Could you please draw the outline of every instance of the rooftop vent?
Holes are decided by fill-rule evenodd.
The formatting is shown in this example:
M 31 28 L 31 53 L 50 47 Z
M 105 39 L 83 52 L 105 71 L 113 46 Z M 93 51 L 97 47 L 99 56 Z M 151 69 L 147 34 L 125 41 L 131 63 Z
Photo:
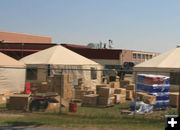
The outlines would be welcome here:
M 179 45 L 178 43 L 177 48 L 180 48 L 180 44 Z

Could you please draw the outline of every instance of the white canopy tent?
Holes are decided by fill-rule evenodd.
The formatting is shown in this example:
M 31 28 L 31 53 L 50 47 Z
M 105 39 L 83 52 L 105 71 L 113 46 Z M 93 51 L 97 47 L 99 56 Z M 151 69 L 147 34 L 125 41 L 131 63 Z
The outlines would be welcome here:
M 21 69 L 25 67 L 25 64 L 18 61 L 0 52 L 0 94 L 9 93 L 19 92 L 24 90 L 25 84 L 25 69 Z
M 95 79 L 92 79 L 92 75 L 91 71 L 83 71 L 79 69 L 102 69 L 102 66 L 99 64 L 80 55 L 60 45 L 59 45 L 52 47 L 33 54 L 25 57 L 20 60 L 21 61 L 27 65 L 29 67 L 45 67 L 47 68 L 49 64 L 52 68 L 72 69 L 77 69 L 75 70 L 66 70 L 62 71 L 65 72 L 73 74 L 74 81 L 74 85 L 78 84 L 77 83 L 77 79 L 80 78 L 84 78 L 85 80 L 85 84 L 91 87 L 95 87 L 96 84 L 101 82 L 101 76 L 102 72 L 98 71 Z M 37 80 L 41 81 L 45 81 L 47 77 L 47 70 L 40 70 L 39 68 L 38 73 Z M 55 74 L 60 72 L 57 70 L 53 70 L 52 69 L 51 74 Z
M 178 84 L 179 80 L 180 81 L 179 77 L 177 73 L 173 73 L 173 71 L 180 71 L 180 59 L 179 61 L 180 55 L 180 48 L 179 46 L 176 48 L 161 54 L 159 56 L 155 57 L 152 59 L 137 65 L 134 68 L 134 70 L 139 71 L 137 70 L 144 71 L 154 71 L 152 72 L 145 72 L 148 73 L 158 74 L 170 76 L 171 80 L 171 84 Z M 171 85 L 170 90 L 174 91 L 178 91 L 178 86 L 175 86 Z M 172 71 L 172 73 L 166 73 L 162 71 Z M 162 72 L 157 72 L 160 71 Z M 142 71 L 141 73 L 143 73 Z
M 161 54 L 160 55 L 153 58 L 147 61 L 137 65 L 134 68 L 134 70 L 180 70 L 180 59 L 179 61 L 180 55 L 180 47 L 178 47 L 176 48 Z

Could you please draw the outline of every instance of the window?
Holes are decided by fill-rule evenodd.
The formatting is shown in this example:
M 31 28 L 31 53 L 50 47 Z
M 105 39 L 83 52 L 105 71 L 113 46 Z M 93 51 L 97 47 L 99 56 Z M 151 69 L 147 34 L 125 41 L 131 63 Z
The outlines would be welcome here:
M 37 80 L 37 68 L 27 68 L 27 80 Z
M 133 57 L 133 59 L 136 59 L 136 54 L 134 52 Z
M 149 55 L 146 55 L 146 59 L 149 59 Z
M 152 59 L 152 55 L 149 55 L 149 58 Z
M 97 79 L 97 72 L 95 68 L 91 67 L 91 79 L 93 80 Z
M 51 74 L 51 67 L 49 63 L 48 66 L 47 75 L 50 76 Z
M 141 59 L 141 54 L 138 54 L 138 59 Z
M 145 59 L 145 54 L 142 54 L 142 59 Z
M 175 73 L 171 72 L 170 75 L 170 84 L 179 85 L 180 85 L 180 73 Z

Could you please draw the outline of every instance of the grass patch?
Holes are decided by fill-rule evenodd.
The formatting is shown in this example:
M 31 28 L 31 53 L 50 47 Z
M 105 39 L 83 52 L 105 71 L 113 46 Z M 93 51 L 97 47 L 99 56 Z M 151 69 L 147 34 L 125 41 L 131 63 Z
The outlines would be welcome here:
M 101 129 L 120 129 L 125 130 L 123 129 L 132 130 L 130 129 L 137 130 L 141 130 L 139 129 L 147 130 L 151 129 L 156 130 L 160 130 L 164 129 L 164 115 L 167 114 L 175 112 L 175 110 L 173 109 L 166 110 L 160 111 L 155 111 L 151 114 L 141 115 L 137 115 L 135 119 L 133 116 L 127 115 L 122 115 L 120 112 L 121 110 L 130 108 L 129 107 L 129 103 L 128 103 L 121 105 L 123 104 L 115 105 L 114 107 L 104 108 L 96 108 L 82 107 L 78 106 L 78 111 L 75 113 L 69 113 L 67 108 L 63 108 L 61 115 L 57 112 L 39 113 L 25 113 L 23 117 L 13 117 L 1 118 L 0 116 L 0 125 L 3 126 L 32 126 L 36 127 L 45 126 L 65 127 L 72 128 L 76 127 L 77 128 L 83 128 L 87 127 Z

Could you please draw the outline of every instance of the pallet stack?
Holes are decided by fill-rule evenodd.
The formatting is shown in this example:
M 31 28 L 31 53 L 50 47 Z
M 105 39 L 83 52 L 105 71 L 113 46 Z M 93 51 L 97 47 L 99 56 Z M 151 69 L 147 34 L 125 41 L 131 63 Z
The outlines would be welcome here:
M 10 99 L 8 101 L 6 106 L 8 110 L 19 110 L 28 111 L 29 110 L 30 96 L 28 95 L 20 94 L 16 94 L 12 96 L 10 96 Z
M 103 107 L 112 106 L 113 106 L 115 101 L 113 100 L 115 100 L 114 93 L 114 88 L 105 87 L 101 87 L 101 89 L 100 87 L 97 93 L 99 94 L 98 101 L 98 105 Z
M 149 96 L 141 96 L 145 98 L 144 101 L 146 101 L 146 103 L 151 104 L 149 103 L 153 104 L 153 108 L 156 109 L 164 109 L 169 107 L 169 90 L 170 86 L 169 84 L 170 78 L 166 76 L 158 75 L 142 74 L 138 74 L 137 77 L 137 92 L 140 92 L 145 93 Z M 154 105 L 154 96 L 156 97 L 156 101 Z
M 62 86 L 62 97 L 65 99 L 69 99 L 73 97 L 74 95 L 74 91 L 72 87 L 73 78 L 71 74 L 67 74 L 63 73 L 62 76 L 62 82 L 61 80 L 61 76 L 59 75 L 54 75 L 50 77 L 47 78 L 47 82 L 37 82 L 31 83 L 31 88 L 33 93 L 41 93 L 54 92 L 60 94 L 61 88 L 61 84 Z
M 97 106 L 98 96 L 97 94 L 89 94 L 91 95 L 87 95 L 83 96 L 82 105 L 82 106 L 89 107 L 96 107 Z
M 89 87 L 85 85 L 84 84 L 84 80 L 85 79 L 82 78 L 78 79 L 78 85 L 76 85 L 74 86 L 75 90 L 74 91 L 74 100 L 76 100 L 80 102 L 82 101 L 85 95 L 95 94 L 95 90 L 93 90 Z
M 133 100 L 134 98 L 135 89 L 135 85 L 133 84 L 127 84 L 126 87 L 126 99 L 129 100 Z

